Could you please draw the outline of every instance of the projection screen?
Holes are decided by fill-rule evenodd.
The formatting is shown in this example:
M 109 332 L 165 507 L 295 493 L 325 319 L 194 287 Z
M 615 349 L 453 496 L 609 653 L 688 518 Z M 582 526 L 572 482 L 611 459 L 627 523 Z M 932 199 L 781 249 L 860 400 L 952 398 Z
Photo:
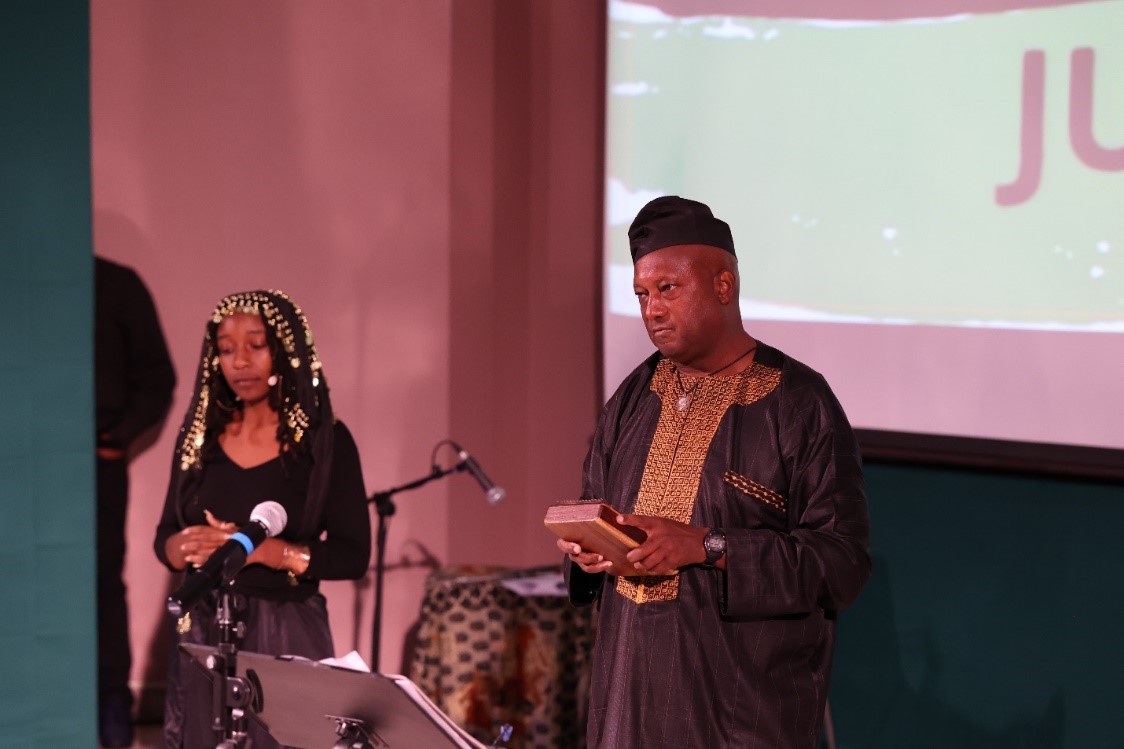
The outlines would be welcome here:
M 922 458 L 940 455 L 962 461 L 1124 476 L 1124 44 L 1124 2 L 1023 2 L 667 0 L 647 3 L 609 2 L 605 228 L 604 371 L 606 395 L 653 347 L 645 335 L 632 288 L 626 229 L 640 206 L 660 194 L 676 194 L 705 201 L 732 226 L 742 277 L 741 304 L 748 331 L 825 374 L 872 454 Z

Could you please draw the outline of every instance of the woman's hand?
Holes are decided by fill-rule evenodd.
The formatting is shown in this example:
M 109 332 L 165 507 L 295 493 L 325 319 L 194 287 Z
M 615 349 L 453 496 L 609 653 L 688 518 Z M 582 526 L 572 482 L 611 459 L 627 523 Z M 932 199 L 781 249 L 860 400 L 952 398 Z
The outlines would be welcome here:
M 227 541 L 237 528 L 235 523 L 218 520 L 209 511 L 205 511 L 207 525 L 199 525 L 189 526 L 168 538 L 165 549 L 168 559 L 176 569 L 183 569 L 188 566 L 199 567 L 207 561 L 213 552 Z

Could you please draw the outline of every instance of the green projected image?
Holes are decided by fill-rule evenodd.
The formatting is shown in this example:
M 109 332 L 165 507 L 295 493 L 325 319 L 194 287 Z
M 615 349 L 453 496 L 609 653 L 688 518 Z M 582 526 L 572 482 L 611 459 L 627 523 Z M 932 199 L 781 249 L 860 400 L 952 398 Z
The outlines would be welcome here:
M 609 29 L 606 242 L 609 311 L 636 316 L 625 230 L 639 207 L 658 194 L 679 194 L 705 201 L 732 226 L 743 273 L 743 313 L 750 318 L 1124 332 L 1124 83 L 1124 2 L 1098 2 L 1028 10 L 889 21 L 853 21 L 715 16 L 674 17 L 648 5 L 611 2 Z

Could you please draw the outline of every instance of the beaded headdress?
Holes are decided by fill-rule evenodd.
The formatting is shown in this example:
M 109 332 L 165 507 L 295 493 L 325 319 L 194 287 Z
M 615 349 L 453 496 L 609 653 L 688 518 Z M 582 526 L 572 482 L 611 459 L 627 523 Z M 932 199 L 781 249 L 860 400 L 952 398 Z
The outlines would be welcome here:
M 279 378 L 270 402 L 279 414 L 278 440 L 282 443 L 282 460 L 294 459 L 301 454 L 311 453 L 314 465 L 310 494 L 315 495 L 318 485 L 326 482 L 327 465 L 331 455 L 333 414 L 322 364 L 317 354 L 311 329 L 301 308 L 284 292 L 277 290 L 257 290 L 236 293 L 223 298 L 214 309 L 207 323 L 192 399 L 181 428 L 175 459 L 180 477 L 176 483 L 181 494 L 177 507 L 182 508 L 187 490 L 203 467 L 206 447 L 225 429 L 238 405 L 220 369 L 217 336 L 219 326 L 225 318 L 238 313 L 257 314 L 265 324 L 267 337 L 273 356 L 273 373 Z M 311 501 L 305 506 L 310 510 L 320 502 Z

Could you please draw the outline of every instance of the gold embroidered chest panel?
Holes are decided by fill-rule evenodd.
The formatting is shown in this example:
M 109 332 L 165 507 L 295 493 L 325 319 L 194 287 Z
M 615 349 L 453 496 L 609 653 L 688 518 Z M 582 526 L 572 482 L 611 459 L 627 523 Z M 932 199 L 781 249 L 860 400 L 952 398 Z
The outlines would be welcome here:
M 781 370 L 755 362 L 742 372 L 728 377 L 702 377 L 687 393 L 670 360 L 662 359 L 657 366 L 650 388 L 661 400 L 661 412 L 647 457 L 633 514 L 668 518 L 683 523 L 689 523 L 692 518 L 706 456 L 721 421 L 732 405 L 748 406 L 772 392 L 780 382 Z M 660 576 L 618 577 L 616 587 L 617 593 L 637 603 L 674 600 L 678 593 L 678 575 Z M 683 395 L 688 396 L 686 409 L 680 410 L 677 405 Z

